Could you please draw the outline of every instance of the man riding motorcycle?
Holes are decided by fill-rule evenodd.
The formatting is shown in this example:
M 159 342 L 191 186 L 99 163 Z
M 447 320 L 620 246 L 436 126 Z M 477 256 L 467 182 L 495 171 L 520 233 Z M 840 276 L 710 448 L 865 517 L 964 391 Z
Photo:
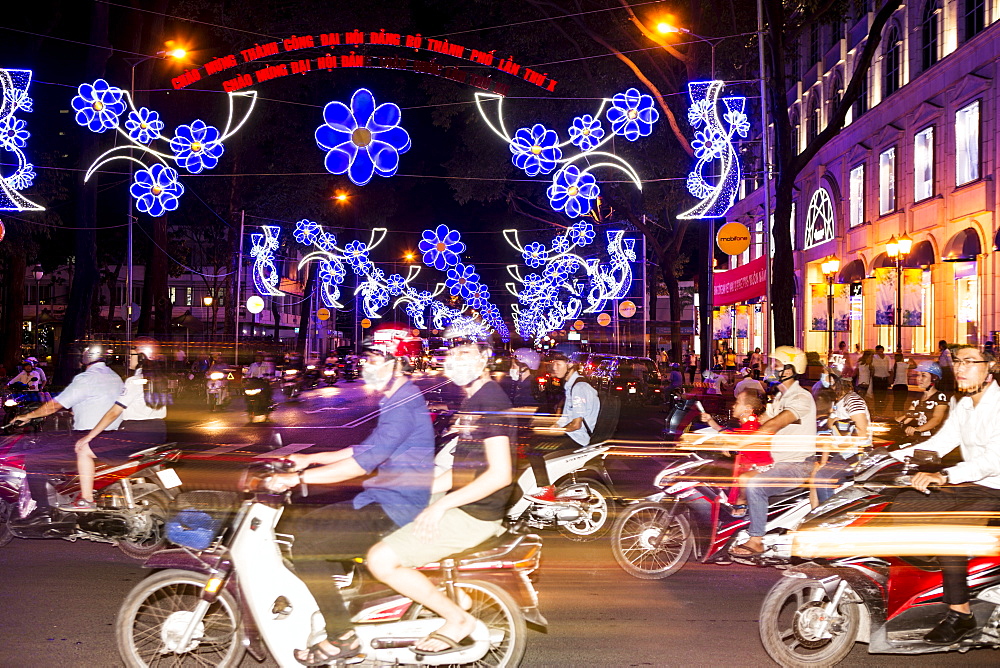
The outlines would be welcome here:
M 288 456 L 295 466 L 294 472 L 275 475 L 268 480 L 271 491 L 280 492 L 300 484 L 332 484 L 376 473 L 362 483 L 364 490 L 352 500 L 319 508 L 294 521 L 290 529 L 295 536 L 294 557 L 296 570 L 313 594 L 326 622 L 327 639 L 295 653 L 295 660 L 306 666 L 322 665 L 355 656 L 360 646 L 338 588 L 332 578 L 330 558 L 351 559 L 362 555 L 383 536 L 414 520 L 428 504 L 434 465 L 434 434 L 427 406 L 418 389 L 408 378 L 410 369 L 405 359 L 396 357 L 399 339 L 386 342 L 369 342 L 365 348 L 366 363 L 363 370 L 365 385 L 383 393 L 377 425 L 370 435 L 358 445 L 331 452 Z
M 29 515 L 14 522 L 25 525 L 54 521 L 48 497 L 47 480 L 49 474 L 61 471 L 70 457 L 69 450 L 79 439 L 85 437 L 114 405 L 122 393 L 125 384 L 116 373 L 106 366 L 103 350 L 98 346 L 85 347 L 81 356 L 81 364 L 85 367 L 61 393 L 35 410 L 15 418 L 13 424 L 24 424 L 35 418 L 47 416 L 64 409 L 71 409 L 73 413 L 73 430 L 70 434 L 52 433 L 45 441 L 46 449 L 41 452 L 30 451 L 26 455 L 25 467 L 28 474 L 28 486 L 37 507 Z M 110 450 L 119 451 L 121 443 L 109 443 L 107 449 L 99 448 L 104 455 L 112 454 Z M 105 431 L 117 430 L 122 420 L 120 415 L 106 426 Z
M 928 524 L 926 517 L 931 513 L 933 523 L 985 526 L 991 513 L 1000 510 L 1000 388 L 995 381 L 996 370 L 994 357 L 973 346 L 964 346 L 953 351 L 955 391 L 949 416 L 939 431 L 922 443 L 891 453 L 898 459 L 913 455 L 915 450 L 930 451 L 942 456 L 960 446 L 964 461 L 936 473 L 920 472 L 913 476 L 912 485 L 916 491 L 904 491 L 896 499 L 891 508 L 900 524 Z M 979 627 L 971 611 L 968 581 L 968 557 L 940 555 L 937 559 L 943 574 L 943 601 L 949 609 L 937 626 L 923 637 L 930 644 L 949 645 L 975 633 Z M 936 492 L 928 491 L 933 484 Z
M 798 377 L 805 372 L 807 364 L 806 354 L 801 349 L 789 346 L 779 346 L 772 354 L 768 380 L 777 383 L 778 393 L 768 410 L 769 417 L 756 433 L 777 435 L 771 446 L 771 453 L 774 464 L 771 469 L 750 479 L 747 488 L 749 527 L 749 540 L 730 551 L 733 556 L 747 558 L 761 554 L 764 548 L 762 540 L 766 527 L 769 498 L 788 491 L 808 482 L 816 469 L 809 459 L 815 454 L 816 418 L 816 405 L 811 393 L 799 384 Z

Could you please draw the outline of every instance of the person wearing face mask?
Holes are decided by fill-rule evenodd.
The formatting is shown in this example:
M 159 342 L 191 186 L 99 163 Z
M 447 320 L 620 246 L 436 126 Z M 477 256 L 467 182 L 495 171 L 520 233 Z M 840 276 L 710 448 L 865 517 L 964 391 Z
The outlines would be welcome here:
M 432 610 L 445 620 L 443 626 L 411 647 L 418 655 L 439 656 L 467 648 L 469 635 L 476 627 L 477 619 L 452 600 L 415 567 L 467 550 L 502 532 L 502 519 L 513 488 L 514 434 L 509 412 L 512 404 L 498 383 L 490 379 L 487 363 L 492 352 L 488 345 L 470 341 L 455 344 L 448 352 L 444 366 L 444 374 L 464 391 L 465 397 L 458 416 L 459 437 L 453 449 L 445 453 L 453 460 L 450 467 L 441 467 L 441 473 L 435 477 L 431 504 L 412 522 L 386 537 L 369 551 L 367 565 L 373 575 L 399 593 Z
M 955 385 L 949 416 L 939 430 L 924 442 L 890 453 L 894 457 L 901 460 L 913 455 L 915 450 L 930 451 L 942 457 L 960 447 L 963 461 L 935 473 L 917 472 L 911 482 L 914 489 L 899 493 L 890 508 L 893 523 L 934 532 L 934 525 L 984 526 L 1000 508 L 1000 388 L 995 381 L 997 371 L 994 358 L 973 346 L 962 346 L 954 350 L 952 363 Z M 937 556 L 942 573 L 942 602 L 949 607 L 940 622 L 923 637 L 926 643 L 938 645 L 949 645 L 977 632 L 979 625 L 970 608 L 970 594 L 968 582 L 968 556 Z M 935 485 L 935 494 L 928 493 L 930 485 Z
M 362 374 L 366 386 L 380 394 L 378 423 L 370 435 L 357 445 L 330 452 L 290 455 L 294 472 L 276 474 L 269 479 L 268 488 L 275 492 L 282 492 L 301 483 L 327 485 L 371 475 L 362 482 L 363 491 L 352 500 L 315 509 L 292 521 L 285 531 L 295 536 L 294 560 L 296 571 L 312 592 L 326 623 L 327 639 L 295 653 L 295 660 L 304 665 L 323 665 L 356 656 L 361 648 L 338 588 L 332 577 L 339 566 L 331 563 L 330 559 L 352 559 L 362 555 L 384 536 L 413 521 L 427 506 L 433 479 L 434 434 L 427 406 L 419 390 L 409 379 L 410 367 L 404 358 L 396 357 L 400 337 L 387 341 L 370 341 L 363 350 L 366 361 Z

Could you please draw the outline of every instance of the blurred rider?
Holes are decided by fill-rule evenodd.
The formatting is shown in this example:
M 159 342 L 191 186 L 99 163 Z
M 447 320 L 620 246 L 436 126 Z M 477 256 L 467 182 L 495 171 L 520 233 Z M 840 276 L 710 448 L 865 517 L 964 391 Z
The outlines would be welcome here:
M 63 471 L 67 453 L 60 447 L 73 445 L 92 430 L 121 396 L 124 384 L 119 376 L 106 366 L 103 348 L 92 344 L 83 350 L 80 361 L 84 368 L 60 394 L 35 410 L 14 419 L 13 424 L 23 424 L 35 418 L 47 416 L 64 409 L 71 409 L 73 413 L 73 430 L 70 435 L 52 434 L 46 439 L 47 450 L 42 452 L 30 452 L 26 454 L 25 468 L 28 473 L 28 487 L 37 508 L 28 516 L 16 522 L 24 524 L 40 524 L 53 522 L 52 509 L 48 501 L 47 479 L 49 474 Z M 121 422 L 121 416 L 106 425 L 105 431 L 117 430 Z
M 295 660 L 304 665 L 325 665 L 355 656 L 360 652 L 360 643 L 354 631 L 342 597 L 332 576 L 334 572 L 330 559 L 349 560 L 362 555 L 384 536 L 414 520 L 428 504 L 434 465 L 434 434 L 427 406 L 418 388 L 409 380 L 410 367 L 404 358 L 396 358 L 399 338 L 386 342 L 370 342 L 363 348 L 366 361 L 362 374 L 366 386 L 382 394 L 378 421 L 374 430 L 358 445 L 329 452 L 289 455 L 296 472 L 276 474 L 267 484 L 272 491 L 280 492 L 300 484 L 332 484 L 373 474 L 362 482 L 364 490 L 352 500 L 322 507 L 305 514 L 289 528 L 295 536 L 294 562 L 296 571 L 312 592 L 326 623 L 327 639 L 295 653 Z

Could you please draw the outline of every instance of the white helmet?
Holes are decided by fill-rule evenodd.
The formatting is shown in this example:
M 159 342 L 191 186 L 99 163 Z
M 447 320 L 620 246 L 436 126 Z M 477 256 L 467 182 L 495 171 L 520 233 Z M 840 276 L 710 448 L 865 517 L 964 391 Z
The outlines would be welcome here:
M 101 346 L 94 344 L 88 345 L 82 349 L 80 361 L 82 365 L 86 366 L 105 359 L 105 354 L 104 350 Z
M 518 361 L 527 366 L 532 370 L 535 371 L 540 367 L 541 361 L 541 355 L 536 351 L 529 348 L 520 348 L 514 351 L 514 356 Z
M 771 357 L 779 362 L 784 366 L 792 366 L 797 376 L 805 373 L 807 365 L 807 356 L 805 352 L 799 348 L 792 346 L 780 346 L 772 352 Z

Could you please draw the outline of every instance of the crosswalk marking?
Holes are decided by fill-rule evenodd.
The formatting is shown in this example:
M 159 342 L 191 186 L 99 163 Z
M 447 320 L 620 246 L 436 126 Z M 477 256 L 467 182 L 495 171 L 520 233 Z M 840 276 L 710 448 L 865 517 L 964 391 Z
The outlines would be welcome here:
M 270 458 L 278 458 L 293 454 L 313 446 L 315 443 L 292 443 L 275 450 L 257 455 L 256 454 L 255 459 Z

